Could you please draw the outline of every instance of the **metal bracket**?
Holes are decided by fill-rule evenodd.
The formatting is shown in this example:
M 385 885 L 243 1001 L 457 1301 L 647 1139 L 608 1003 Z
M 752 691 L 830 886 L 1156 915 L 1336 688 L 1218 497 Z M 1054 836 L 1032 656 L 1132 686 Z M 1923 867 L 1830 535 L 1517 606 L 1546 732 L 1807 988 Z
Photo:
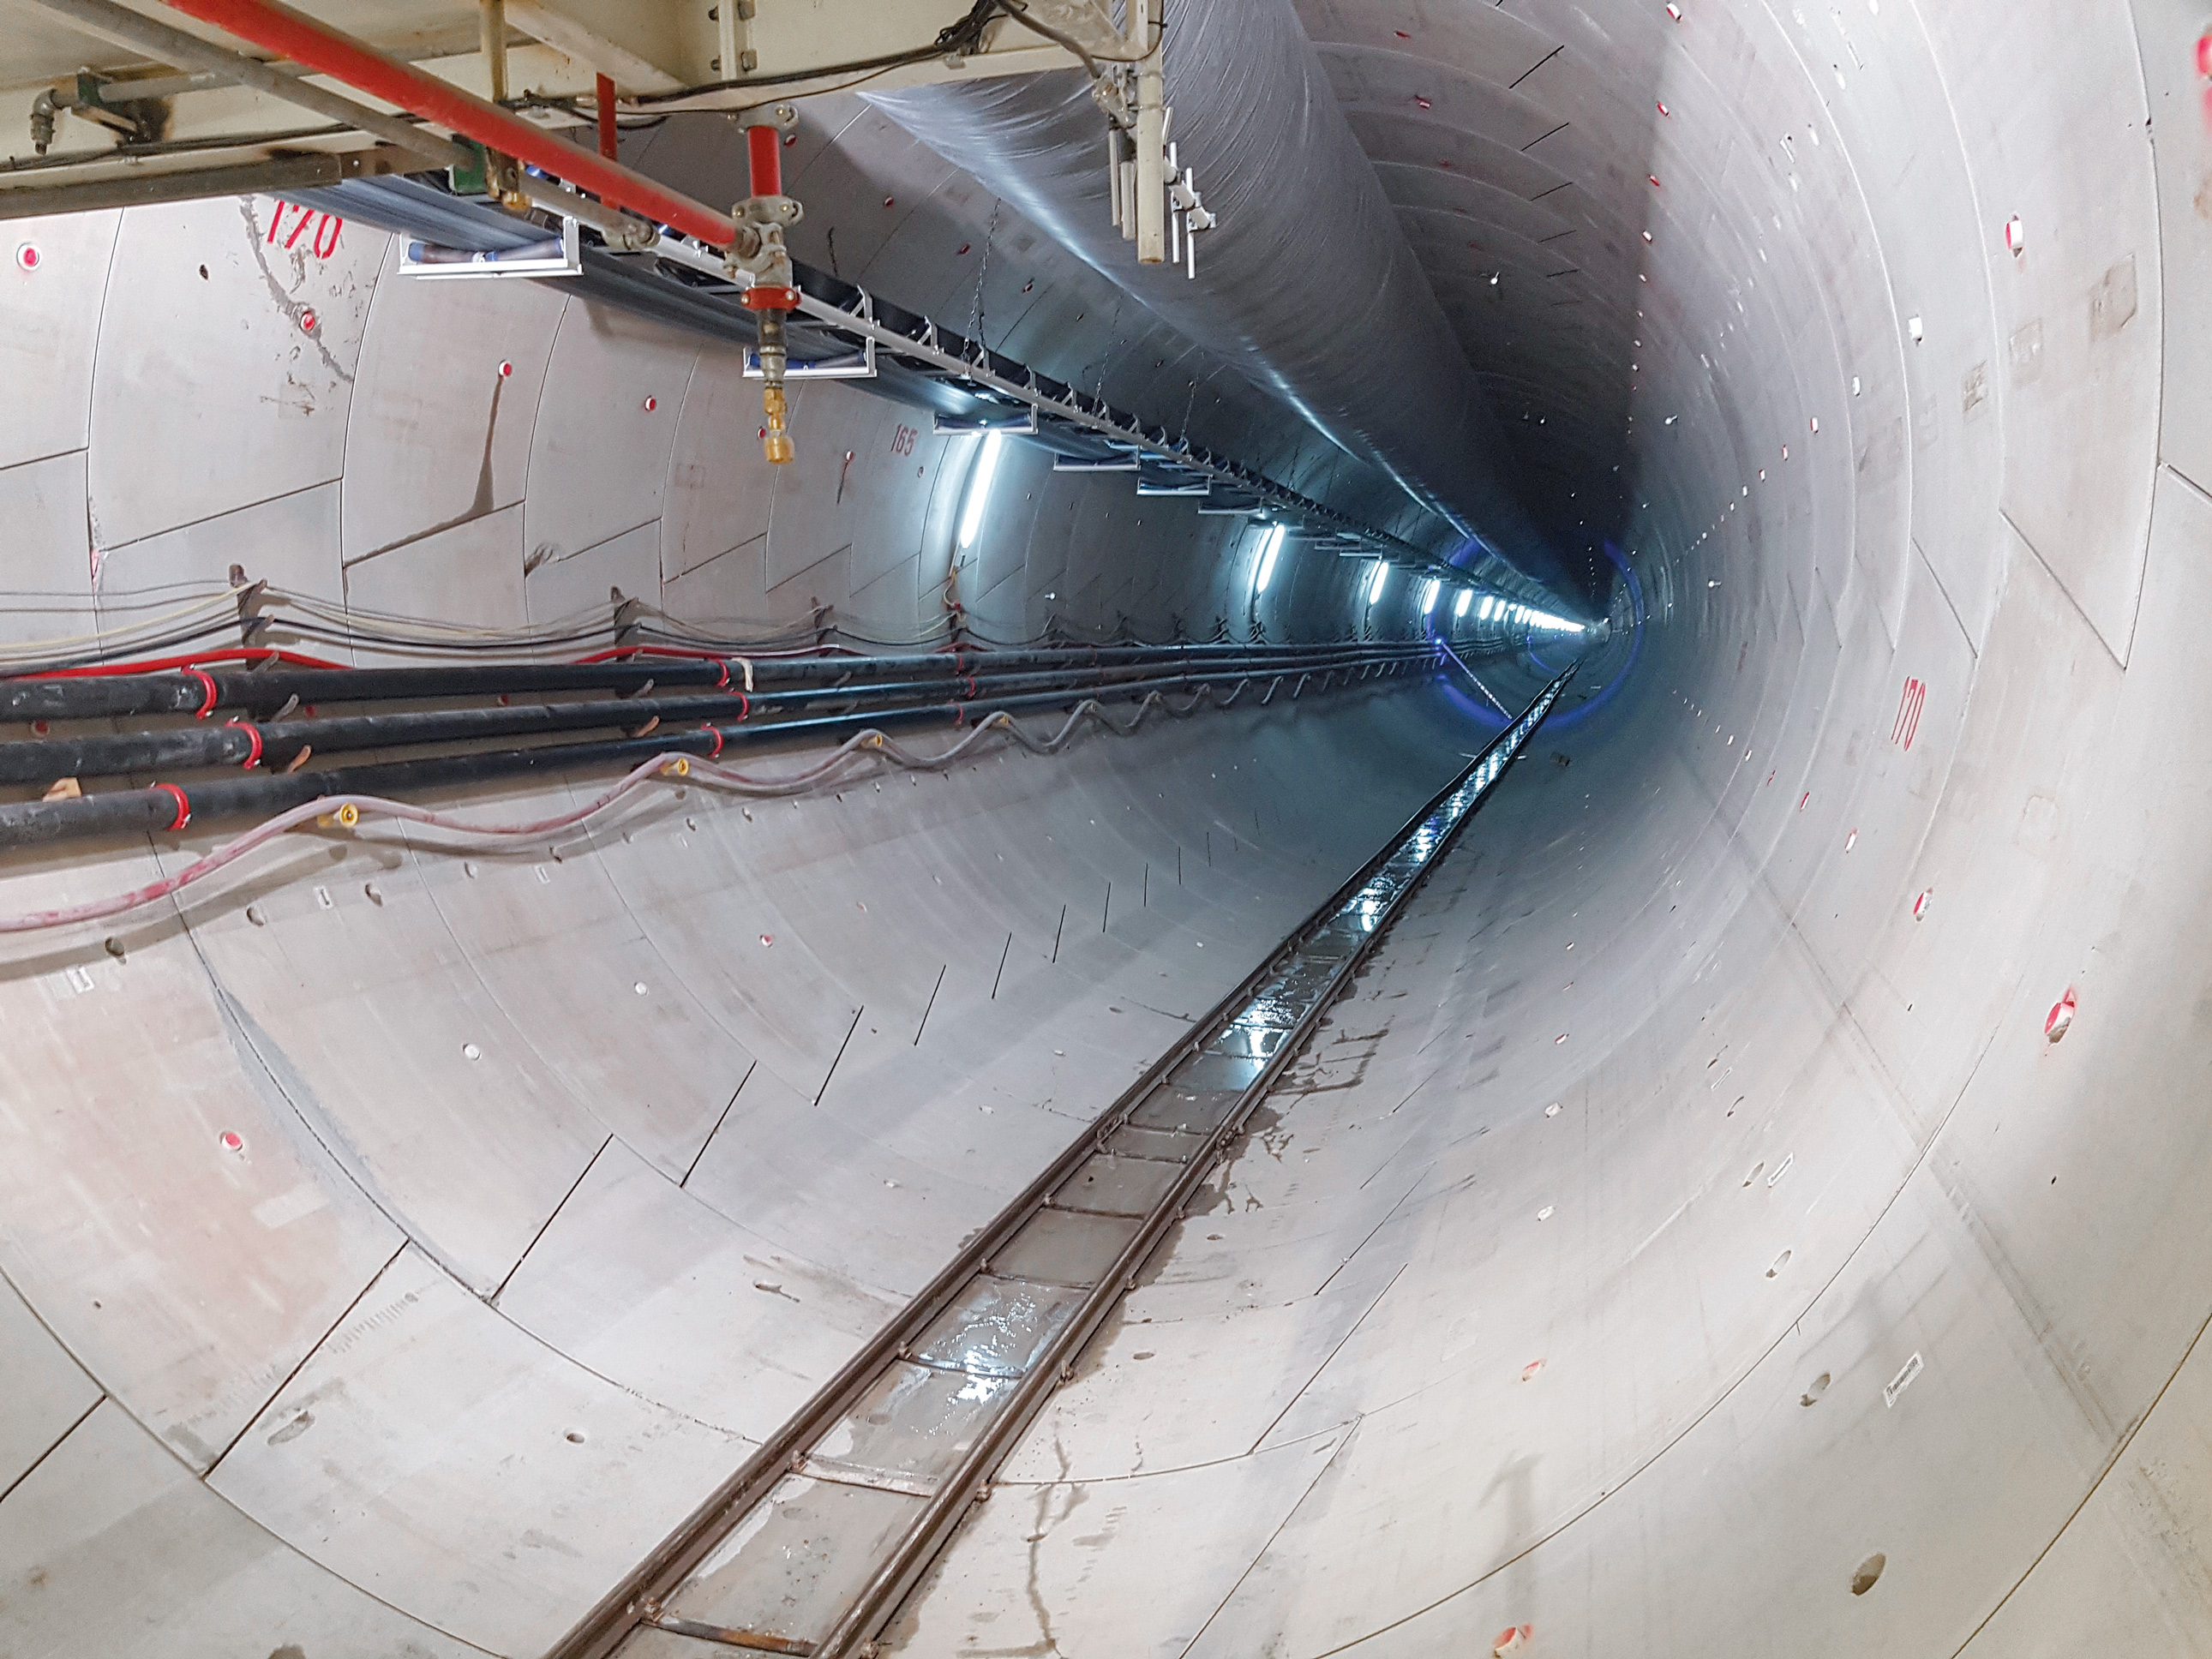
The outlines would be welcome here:
M 564 217 L 557 242 L 552 238 L 512 250 L 474 251 L 444 248 L 424 241 L 410 241 L 399 266 L 402 272 L 427 281 L 484 278 L 574 276 L 581 274 L 580 225 L 575 219 Z

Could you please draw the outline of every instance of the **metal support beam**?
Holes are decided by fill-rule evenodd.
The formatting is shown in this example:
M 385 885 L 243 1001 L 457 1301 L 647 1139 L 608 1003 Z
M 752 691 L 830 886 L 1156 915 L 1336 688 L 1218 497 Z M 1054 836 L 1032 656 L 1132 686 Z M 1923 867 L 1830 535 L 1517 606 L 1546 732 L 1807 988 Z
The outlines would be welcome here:
M 311 67 L 315 70 L 556 175 L 647 220 L 672 226 L 715 248 L 727 248 L 742 238 L 735 220 L 622 166 L 580 149 L 494 104 L 374 50 L 355 39 L 270 0 L 167 0 L 172 8 Z
M 76 183 L 0 189 L 0 220 L 214 198 L 273 193 L 331 185 L 346 180 L 418 169 L 419 158 L 388 147 L 366 150 L 316 154 L 224 167 L 185 169 Z
M 139 14 L 110 0 L 26 0 L 85 32 L 146 53 L 150 58 L 185 69 L 210 72 L 384 140 L 440 167 L 471 164 L 474 156 L 461 145 L 411 122 L 371 109 L 274 66 L 215 45 Z

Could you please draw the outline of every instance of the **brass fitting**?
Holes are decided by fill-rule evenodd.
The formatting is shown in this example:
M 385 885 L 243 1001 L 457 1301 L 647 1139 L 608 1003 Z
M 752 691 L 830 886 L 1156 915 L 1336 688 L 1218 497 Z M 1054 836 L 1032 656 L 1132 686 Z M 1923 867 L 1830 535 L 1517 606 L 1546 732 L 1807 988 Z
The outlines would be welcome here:
M 771 383 L 763 386 L 763 403 L 765 422 L 763 446 L 766 460 L 772 465 L 787 464 L 794 459 L 794 444 L 787 425 L 787 396 L 783 385 Z

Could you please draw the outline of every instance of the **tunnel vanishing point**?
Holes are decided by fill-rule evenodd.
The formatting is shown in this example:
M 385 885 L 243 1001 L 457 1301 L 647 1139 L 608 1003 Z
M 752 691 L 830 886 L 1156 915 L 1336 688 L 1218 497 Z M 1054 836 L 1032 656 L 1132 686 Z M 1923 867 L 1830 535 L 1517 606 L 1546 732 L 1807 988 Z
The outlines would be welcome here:
M 0 1659 L 1286 1659 L 2212 1656 L 2212 9 L 2191 0 L 0 0 Z

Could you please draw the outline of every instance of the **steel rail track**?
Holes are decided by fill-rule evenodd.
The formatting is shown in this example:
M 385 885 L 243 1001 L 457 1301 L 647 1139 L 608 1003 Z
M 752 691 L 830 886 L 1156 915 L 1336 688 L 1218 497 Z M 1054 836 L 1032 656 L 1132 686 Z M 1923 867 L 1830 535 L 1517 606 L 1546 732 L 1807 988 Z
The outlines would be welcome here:
M 1576 671 L 1571 665 L 1540 690 L 1530 706 L 1164 1054 L 827 1382 L 807 1403 L 553 1649 L 547 1659 L 606 1659 L 645 1629 L 738 1650 L 823 1659 L 874 1659 L 880 1633 L 976 1502 L 988 1498 L 993 1474 L 1106 1319 L 1231 1142 L 1410 897 L 1538 727 Z M 811 1534 L 793 1551 L 792 1517 Z

